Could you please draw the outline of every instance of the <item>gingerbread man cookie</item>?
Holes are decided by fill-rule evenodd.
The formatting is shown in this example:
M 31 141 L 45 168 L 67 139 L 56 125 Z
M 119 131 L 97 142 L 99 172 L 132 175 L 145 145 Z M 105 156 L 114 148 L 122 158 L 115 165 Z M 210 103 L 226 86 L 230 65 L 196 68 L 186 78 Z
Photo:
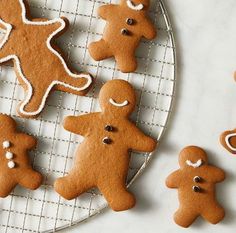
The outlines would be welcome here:
M 85 95 L 92 82 L 92 77 L 88 74 L 75 74 L 70 71 L 59 50 L 53 43 L 54 39 L 63 33 L 64 33 L 68 26 L 68 22 L 65 18 L 61 18 L 52 20 L 40 19 L 36 19 L 30 22 L 30 16 L 29 7 L 25 0 L 0 0 L 0 25 L 5 31 L 5 37 L 0 43 L 0 64 L 11 60 L 14 61 L 14 65 L 17 77 L 25 92 L 25 97 L 18 109 L 19 115 L 26 117 L 36 117 L 42 111 L 49 93 L 53 90 L 59 90 L 80 95 Z
M 0 197 L 7 197 L 17 184 L 19 184 L 24 187 L 33 190 L 37 189 L 41 185 L 42 181 L 42 175 L 39 173 L 33 170 L 30 164 L 30 161 L 27 155 L 27 151 L 34 148 L 36 145 L 36 140 L 34 137 L 18 132 L 16 128 L 16 124 L 14 120 L 10 117 L 4 114 L 0 114 L 0 188 Z
M 221 136 L 220 137 L 220 141 L 223 147 L 231 153 L 234 154 L 236 154 L 236 129 L 232 130 L 231 130 L 223 132 Z
M 137 62 L 135 56 L 135 51 L 139 44 L 142 37 L 150 40 L 156 38 L 156 30 L 154 26 L 147 16 L 147 12 L 149 7 L 149 0 L 120 0 L 120 5 L 115 5 L 113 4 L 101 6 L 98 11 L 100 17 L 107 21 L 107 22 L 102 39 L 89 45 L 89 51 L 91 56 L 97 61 L 99 61 L 107 58 L 114 57 L 117 63 L 118 67 L 121 71 L 126 73 L 135 71 L 137 67 Z
M 102 88 L 99 95 L 99 100 L 102 112 L 98 112 L 79 116 L 70 116 L 65 119 L 64 124 L 65 129 L 74 133 L 82 135 L 85 138 L 78 148 L 76 155 L 75 165 L 66 177 L 57 179 L 54 186 L 57 192 L 66 199 L 70 200 L 78 196 L 93 187 L 98 187 L 108 202 L 111 208 L 116 211 L 120 211 L 132 208 L 135 204 L 135 196 L 126 190 L 126 179 L 129 165 L 130 157 L 129 153 L 131 149 L 143 152 L 151 152 L 156 148 L 157 141 L 142 133 L 129 119 L 129 117 L 135 107 L 136 99 L 134 90 L 130 84 L 123 80 L 113 80 L 106 83 Z
M 199 147 L 193 146 L 188 146 L 181 151 L 179 157 L 180 169 L 174 172 L 168 177 L 166 181 L 166 185 L 170 188 L 177 188 L 179 193 L 179 198 L 180 206 L 174 217 L 175 222 L 179 225 L 186 228 L 190 226 L 198 216 L 201 216 L 212 224 L 216 224 L 224 218 L 225 214 L 224 209 L 217 203 L 215 195 L 215 183 L 221 182 L 225 179 L 225 175 L 224 171 L 216 167 L 208 165 L 207 155 L 205 151 Z

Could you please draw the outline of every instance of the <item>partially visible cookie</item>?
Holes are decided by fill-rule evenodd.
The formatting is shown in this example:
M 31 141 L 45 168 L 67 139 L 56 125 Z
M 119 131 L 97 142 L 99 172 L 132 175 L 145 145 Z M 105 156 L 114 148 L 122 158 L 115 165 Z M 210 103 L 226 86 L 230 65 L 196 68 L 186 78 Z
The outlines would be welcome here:
M 223 147 L 231 153 L 234 154 L 236 154 L 236 129 L 232 130 L 231 130 L 223 132 L 220 137 L 220 141 Z
M 27 153 L 28 150 L 33 149 L 36 145 L 36 139 L 33 137 L 23 133 L 18 132 L 16 128 L 16 124 L 14 120 L 9 116 L 0 113 L 0 197 L 7 197 L 17 184 L 18 184 L 26 188 L 33 190 L 37 189 L 42 183 L 42 175 L 38 172 L 34 171 L 31 166 Z
M 218 203 L 216 199 L 215 188 L 215 183 L 222 182 L 225 178 L 225 172 L 219 168 L 209 165 L 207 155 L 205 151 L 199 147 L 193 146 L 188 146 L 181 151 L 179 155 L 179 159 L 180 169 L 175 171 L 166 179 L 166 183 L 167 187 L 172 188 L 178 189 L 179 204 L 179 208 L 175 214 L 174 217 L 175 222 L 179 225 L 186 228 L 190 226 L 196 219 L 197 217 L 202 216 L 204 219 L 213 224 L 217 224 L 219 222 L 223 219 L 225 215 L 225 211 Z
M 0 27 L 5 30 L 5 34 L 4 38 L 0 43 L 0 65 L 9 61 L 13 61 L 16 75 L 25 92 L 24 99 L 20 104 L 18 110 L 19 115 L 23 117 L 28 117 L 35 118 L 40 114 L 44 107 L 47 99 L 51 91 L 55 90 L 59 90 L 79 95 L 85 95 L 88 91 L 92 83 L 92 75 L 85 73 L 72 73 L 67 64 L 60 50 L 55 44 L 55 39 L 65 32 L 68 27 L 68 20 L 65 18 L 60 18 L 51 20 L 43 19 L 32 19 L 30 13 L 28 3 L 26 0 L 0 0 Z

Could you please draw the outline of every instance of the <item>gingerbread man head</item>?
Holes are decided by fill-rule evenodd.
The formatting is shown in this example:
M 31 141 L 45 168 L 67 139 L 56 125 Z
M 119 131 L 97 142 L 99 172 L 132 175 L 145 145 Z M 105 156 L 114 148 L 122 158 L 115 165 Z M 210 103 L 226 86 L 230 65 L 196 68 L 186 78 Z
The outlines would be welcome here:
M 0 129 L 6 133 L 9 131 L 11 131 L 15 129 L 15 124 L 13 120 L 11 118 L 4 114 L 0 114 Z
M 101 88 L 101 90 L 99 96 L 99 100 L 102 111 L 103 112 L 114 115 L 115 116 L 123 117 L 123 116 L 127 117 L 128 116 L 134 111 L 136 100 L 135 92 L 132 86 L 127 82 L 123 80 L 113 80 L 108 82 Z
M 150 4 L 150 0 L 121 0 L 120 3 L 121 6 L 124 6 L 136 11 L 141 11 L 145 10 L 144 11 L 148 10 Z
M 205 151 L 202 148 L 194 146 L 189 146 L 185 148 L 180 152 L 179 159 L 179 163 L 181 168 L 190 167 L 196 168 L 208 163 L 207 155 Z

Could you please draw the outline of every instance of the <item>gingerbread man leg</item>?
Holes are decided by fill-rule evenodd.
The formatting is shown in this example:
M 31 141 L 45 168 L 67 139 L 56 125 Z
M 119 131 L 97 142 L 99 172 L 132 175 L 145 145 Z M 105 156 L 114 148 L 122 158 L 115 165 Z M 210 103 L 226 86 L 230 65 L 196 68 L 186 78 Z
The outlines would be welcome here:
M 81 74 L 70 76 L 68 73 L 64 72 L 65 73 L 63 76 L 57 77 L 58 81 L 54 82 L 58 84 L 56 84 L 56 89 L 62 91 L 72 93 L 78 95 L 82 95 L 86 94 L 89 90 L 89 88 L 88 88 L 92 82 L 92 77 L 88 74 Z
M 93 187 L 93 185 L 85 182 L 87 179 L 86 177 L 78 174 L 79 173 L 73 173 L 73 172 L 68 175 L 64 177 L 59 178 L 55 181 L 54 186 L 56 192 L 66 199 L 69 200 L 73 199 L 77 197 L 88 190 Z
M 115 59 L 117 63 L 118 68 L 123 72 L 126 73 L 135 71 L 137 67 L 137 62 L 135 56 L 131 54 L 132 55 L 123 54 L 119 54 L 115 56 Z
M 50 83 L 46 83 L 38 81 L 36 82 L 28 82 L 19 78 L 20 81 L 23 86 L 24 88 L 25 86 L 26 94 L 24 99 L 20 104 L 18 110 L 19 114 L 21 115 L 28 116 L 32 115 L 34 116 L 39 114 L 42 110 L 45 104 L 47 98 L 52 88 L 52 85 L 50 88 Z
M 127 191 L 126 186 L 123 180 L 120 178 L 111 174 L 110 175 L 107 179 L 109 180 L 105 180 L 105 177 L 99 182 L 98 187 L 101 192 L 102 193 L 109 204 L 110 207 L 115 211 L 121 211 L 133 208 L 136 202 L 135 196 L 131 193 Z
M 225 212 L 223 208 L 216 203 L 214 204 L 210 205 L 212 206 L 206 205 L 206 207 L 203 213 L 201 214 L 203 218 L 207 220 L 208 221 L 213 224 L 217 224 L 219 222 L 224 218 L 225 214 Z
M 109 49 L 109 45 L 102 39 L 96 42 L 92 42 L 89 46 L 89 52 L 91 56 L 92 56 L 94 60 L 99 61 L 113 56 L 113 54 L 111 50 Z
M 41 185 L 42 181 L 43 178 L 41 174 L 31 169 L 21 169 L 20 173 L 21 175 L 18 182 L 20 185 L 31 190 L 35 190 L 36 189 Z
M 3 198 L 8 196 L 17 184 L 16 180 L 8 174 L 0 176 L 0 197 Z
M 181 226 L 186 228 L 190 226 L 195 220 L 198 216 L 199 215 L 196 210 L 196 212 L 194 212 L 194 210 L 182 207 L 180 207 L 177 211 L 174 216 L 174 219 L 176 223 L 177 224 Z
M 23 74 L 18 73 L 18 78 L 21 84 L 24 88 L 26 92 L 25 98 L 20 105 L 18 111 L 20 115 L 31 117 L 29 116 L 37 116 L 43 109 L 45 105 L 46 100 L 52 89 L 56 89 L 65 91 L 70 92 L 76 94 L 86 94 L 87 91 L 92 82 L 92 77 L 88 74 L 74 74 L 69 71 L 69 69 L 67 73 L 65 70 L 66 68 L 61 64 L 59 59 L 54 59 L 53 62 L 54 65 L 57 64 L 58 68 L 56 71 L 52 69 L 50 71 L 47 67 L 43 67 L 46 69 L 41 70 L 40 76 L 36 77 L 32 72 L 27 65 L 22 66 Z M 44 80 L 41 80 L 40 77 L 44 77 Z M 26 79 L 29 77 L 31 80 Z M 24 74 L 26 77 L 25 79 Z

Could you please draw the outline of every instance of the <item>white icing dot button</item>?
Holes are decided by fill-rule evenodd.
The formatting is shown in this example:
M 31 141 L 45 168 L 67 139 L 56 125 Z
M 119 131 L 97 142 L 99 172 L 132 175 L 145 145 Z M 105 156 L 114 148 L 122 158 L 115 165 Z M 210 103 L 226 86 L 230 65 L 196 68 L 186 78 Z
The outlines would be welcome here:
M 13 157 L 13 153 L 8 151 L 7 151 L 5 155 L 8 160 L 12 159 Z
M 11 169 L 15 167 L 15 162 L 13 161 L 9 161 L 8 163 L 8 167 Z
M 3 148 L 5 149 L 10 147 L 10 142 L 8 141 L 4 141 L 3 144 Z

